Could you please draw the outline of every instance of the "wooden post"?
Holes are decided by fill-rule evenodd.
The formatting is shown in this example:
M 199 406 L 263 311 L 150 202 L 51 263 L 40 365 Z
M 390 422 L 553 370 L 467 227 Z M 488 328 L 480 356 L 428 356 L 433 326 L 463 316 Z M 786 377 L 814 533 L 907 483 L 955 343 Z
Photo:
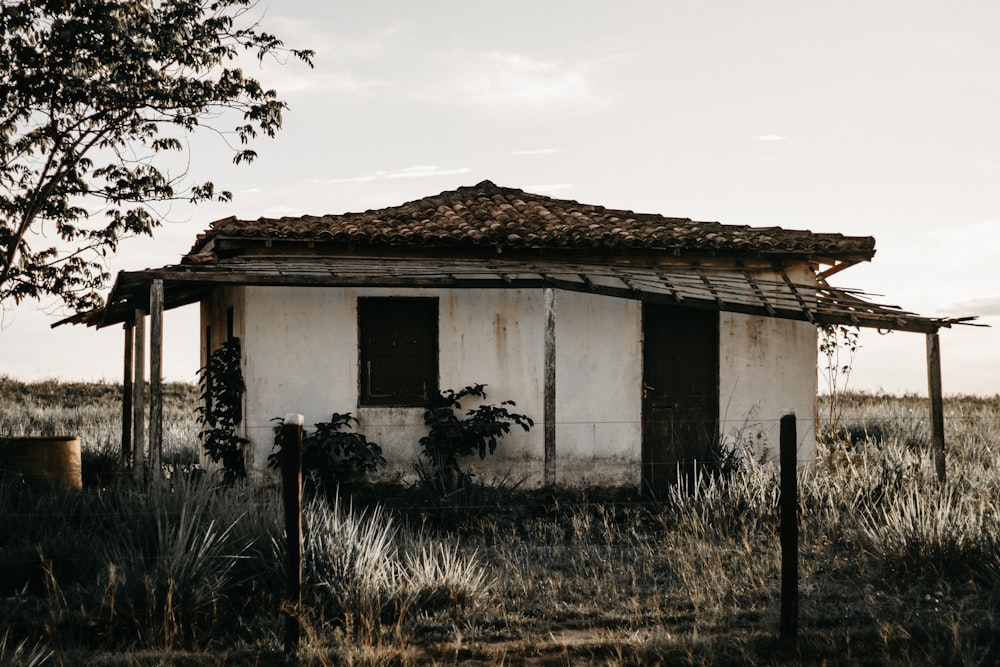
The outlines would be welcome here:
M 153 279 L 150 288 L 150 387 L 149 444 L 151 479 L 155 484 L 162 478 L 163 403 L 162 396 L 163 309 L 164 301 L 164 287 L 162 279 Z
M 141 309 L 136 309 L 134 316 L 134 341 L 133 408 L 133 435 L 132 439 L 133 467 L 133 475 L 136 480 L 142 479 L 143 474 L 145 439 L 145 312 Z
M 796 420 L 794 412 L 789 412 L 782 417 L 780 423 L 780 520 L 781 576 L 782 580 L 781 595 L 780 636 L 784 639 L 793 639 L 797 636 L 798 614 L 798 561 L 797 480 L 797 447 Z
M 134 338 L 134 322 L 125 322 L 124 327 L 125 338 L 124 343 L 124 358 L 122 404 L 121 450 L 122 454 L 122 463 L 125 467 L 131 462 L 132 456 L 133 378 Z
M 544 347 L 544 485 L 551 487 L 555 486 L 556 482 L 556 334 L 555 330 L 556 314 L 555 292 L 553 288 L 545 288 L 544 293 L 545 326 Z
M 301 449 L 303 434 L 304 417 L 300 414 L 287 414 L 282 429 L 282 488 L 286 534 L 286 547 L 287 599 L 282 611 L 285 617 L 285 634 L 284 645 L 286 653 L 296 653 L 300 632 L 301 593 L 302 575 L 302 527 L 301 516 L 302 494 L 302 466 Z
M 939 334 L 935 332 L 926 334 L 929 397 L 930 407 L 930 420 L 931 444 L 938 481 L 943 485 L 946 480 L 945 445 L 940 350 Z

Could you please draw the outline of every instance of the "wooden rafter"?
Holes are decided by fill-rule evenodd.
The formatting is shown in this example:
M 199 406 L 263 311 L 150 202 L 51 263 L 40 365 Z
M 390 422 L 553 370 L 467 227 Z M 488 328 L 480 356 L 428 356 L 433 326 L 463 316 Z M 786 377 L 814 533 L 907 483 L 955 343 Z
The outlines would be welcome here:
M 683 303 L 689 306 L 825 324 L 843 324 L 927 333 L 958 323 L 968 323 L 972 318 L 926 318 L 893 306 L 872 302 L 862 291 L 830 287 L 824 279 L 813 285 L 793 282 L 784 269 L 774 268 L 774 279 L 752 274 L 746 267 L 715 267 L 685 264 L 649 266 L 499 259 L 453 258 L 282 257 L 259 255 L 120 274 L 104 309 L 76 315 L 56 324 L 81 323 L 101 327 L 129 320 L 136 308 L 148 309 L 150 281 L 157 279 L 165 281 L 165 310 L 199 301 L 217 285 L 348 287 L 378 286 L 470 289 L 511 288 L 535 289 L 549 287 L 659 303 Z

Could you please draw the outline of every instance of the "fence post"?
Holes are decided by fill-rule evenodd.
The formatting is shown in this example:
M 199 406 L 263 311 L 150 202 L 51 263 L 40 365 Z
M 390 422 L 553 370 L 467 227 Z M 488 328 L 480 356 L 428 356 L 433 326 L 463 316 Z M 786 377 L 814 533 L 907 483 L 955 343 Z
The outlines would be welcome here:
M 927 361 L 930 410 L 930 418 L 931 446 L 938 480 L 942 485 L 946 480 L 946 471 L 943 406 L 939 333 L 935 332 L 926 334 Z
M 282 429 L 282 488 L 286 534 L 287 599 L 283 609 L 285 620 L 285 630 L 284 647 L 286 653 L 296 653 L 300 632 L 301 593 L 302 575 L 302 522 L 301 518 L 302 494 L 302 464 L 301 449 L 303 434 L 304 417 L 300 414 L 287 414 Z
M 797 482 L 797 449 L 796 420 L 794 412 L 788 411 L 780 420 L 780 533 L 781 555 L 781 599 L 780 636 L 784 639 L 793 639 L 797 637 L 798 614 L 798 561 Z
M 544 484 L 549 487 L 554 487 L 556 483 L 556 328 L 556 301 L 555 290 L 548 286 L 544 291 L 545 326 L 544 351 L 544 396 L 543 400 L 544 426 Z
M 134 344 L 133 367 L 133 398 L 132 403 L 133 411 L 132 462 L 134 479 L 138 481 L 143 479 L 144 471 L 145 437 L 145 313 L 142 309 L 136 309 L 134 313 Z
M 156 279 L 151 282 L 150 293 L 150 379 L 149 402 L 149 462 L 151 483 L 155 485 L 163 482 L 162 457 L 163 425 L 163 328 L 164 286 L 162 280 Z
M 122 463 L 125 467 L 132 463 L 132 430 L 133 408 L 133 390 L 134 336 L 134 322 L 126 321 L 124 325 L 125 341 L 124 348 L 122 407 L 122 420 L 121 443 Z

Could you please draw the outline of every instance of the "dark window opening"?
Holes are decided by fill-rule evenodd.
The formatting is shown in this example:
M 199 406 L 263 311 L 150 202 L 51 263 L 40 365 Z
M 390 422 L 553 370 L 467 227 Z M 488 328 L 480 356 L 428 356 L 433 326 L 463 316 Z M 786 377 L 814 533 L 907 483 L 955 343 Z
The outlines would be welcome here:
M 438 301 L 433 298 L 362 298 L 358 300 L 360 361 L 360 401 L 362 405 L 403 406 L 423 406 L 438 389 Z
M 227 340 L 231 340 L 234 336 L 234 307 L 228 307 L 226 314 L 226 322 Z

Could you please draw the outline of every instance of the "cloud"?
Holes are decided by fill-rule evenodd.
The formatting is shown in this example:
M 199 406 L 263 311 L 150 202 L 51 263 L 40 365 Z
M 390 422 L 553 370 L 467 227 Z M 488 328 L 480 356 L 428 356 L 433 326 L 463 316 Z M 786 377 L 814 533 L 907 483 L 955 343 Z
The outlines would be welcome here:
M 289 15 L 276 14 L 264 17 L 264 22 L 270 32 L 277 33 L 289 48 L 308 49 L 315 51 L 317 66 L 337 60 L 367 59 L 381 56 L 396 49 L 404 39 L 409 27 L 404 24 L 394 24 L 360 34 L 354 33 L 349 36 L 328 30 L 331 22 L 337 21 L 336 17 L 318 16 L 300 18 Z
M 322 71 L 313 70 L 303 73 L 294 73 L 283 71 L 268 79 L 273 81 L 280 94 L 286 95 L 293 93 L 322 93 L 331 92 L 339 96 L 362 97 L 390 89 L 396 85 L 394 81 L 372 77 L 362 77 L 348 71 Z
M 560 153 L 564 149 L 554 148 L 541 148 L 539 149 L 515 150 L 511 151 L 511 155 L 524 156 L 551 154 Z
M 758 135 L 755 137 L 757 141 L 764 142 L 778 142 L 787 141 L 788 137 L 782 135 L 770 134 L 765 134 L 761 135 Z
M 609 102 L 593 86 L 591 76 L 594 65 L 590 63 L 567 63 L 556 60 L 541 60 L 518 54 L 495 50 L 475 53 L 452 53 L 442 56 L 446 72 L 440 79 L 414 91 L 413 95 L 420 100 L 437 103 L 462 103 L 483 108 L 493 112 L 522 111 L 532 113 L 551 111 L 583 110 L 589 112 L 605 108 Z
M 471 171 L 469 167 L 453 168 L 441 168 L 435 165 L 416 165 L 396 170 L 382 170 L 349 177 L 339 177 L 327 179 L 315 179 L 310 182 L 320 184 L 360 183 L 388 179 L 424 178 L 463 174 Z
M 991 296 L 977 297 L 956 303 L 946 308 L 946 312 L 955 316 L 961 316 L 976 315 L 983 317 L 1000 316 L 1000 296 Z
M 957 244 L 962 244 L 984 238 L 992 238 L 1000 228 L 1000 220 L 990 220 L 986 219 L 967 222 L 951 223 L 923 231 L 921 235 L 932 240 L 953 242 Z

